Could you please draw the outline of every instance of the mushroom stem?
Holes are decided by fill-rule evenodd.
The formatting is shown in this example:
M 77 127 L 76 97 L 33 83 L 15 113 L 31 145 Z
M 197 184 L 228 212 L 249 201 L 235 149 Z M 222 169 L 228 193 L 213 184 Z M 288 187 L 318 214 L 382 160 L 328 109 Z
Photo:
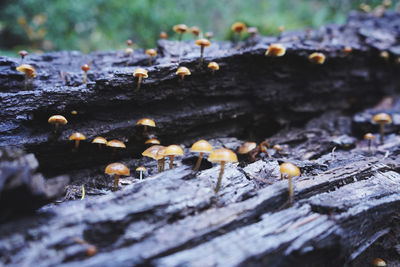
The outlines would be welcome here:
M 28 77 L 26 74 L 25 76 L 25 91 L 27 88 L 28 81 Z
M 163 158 L 161 159 L 159 159 L 158 162 L 158 172 L 163 172 L 164 170 L 165 159 Z
M 114 176 L 114 185 L 113 189 L 115 192 L 118 188 L 119 180 L 120 175 L 116 174 Z
M 182 74 L 181 75 L 181 81 L 184 81 L 184 76 L 186 75 Z
M 152 64 L 152 56 L 150 56 L 149 59 L 149 66 L 153 65 Z
M 385 124 L 384 123 L 380 123 L 380 143 L 381 145 L 384 144 L 384 128 Z
M 290 204 L 293 203 L 294 190 L 293 189 L 292 177 L 290 176 L 288 176 L 288 180 L 289 192 L 289 202 Z
M 99 150 L 102 150 L 102 147 L 100 143 L 98 145 Z
M 200 66 L 203 62 L 203 58 L 204 50 L 204 46 L 201 46 L 200 61 Z
M 220 188 L 223 175 L 224 171 L 225 163 L 225 161 L 221 161 L 221 166 L 219 175 L 217 183 L 215 190 L 215 194 L 216 193 L 218 192 Z
M 174 156 L 172 155 L 168 157 L 170 158 L 169 165 L 169 169 L 172 169 L 173 167 Z
M 30 78 L 30 87 L 33 88 L 33 78 L 34 80 L 33 76 L 31 77 Z
M 139 91 L 141 84 L 142 80 L 142 76 L 139 76 L 138 78 L 138 82 L 136 91 Z
M 251 151 L 248 153 L 253 162 L 257 161 L 256 160 L 256 159 L 253 153 Z
M 194 171 L 198 171 L 200 167 L 201 163 L 204 153 L 205 152 L 200 152 L 197 162 L 195 166 Z
M 78 149 L 80 140 L 75 140 L 75 148 Z
M 87 73 L 88 72 L 84 71 L 83 82 L 83 84 L 86 84 L 87 78 Z
M 371 153 L 371 142 L 372 144 L 371 140 L 368 140 L 368 152 Z
M 142 181 L 143 175 L 143 171 L 140 171 L 140 181 Z

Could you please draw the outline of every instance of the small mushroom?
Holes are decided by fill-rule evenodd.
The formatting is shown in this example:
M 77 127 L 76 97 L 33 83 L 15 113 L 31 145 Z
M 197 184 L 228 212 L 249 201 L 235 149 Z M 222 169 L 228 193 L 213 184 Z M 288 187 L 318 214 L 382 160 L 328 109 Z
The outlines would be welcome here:
M 55 115 L 51 116 L 48 120 L 48 123 L 56 125 L 55 126 L 55 131 L 57 131 L 59 126 L 59 125 L 63 125 L 67 124 L 68 121 L 67 120 L 64 116 L 60 115 Z
M 372 119 L 373 121 L 374 122 L 380 125 L 380 144 L 383 144 L 384 142 L 384 128 L 385 124 L 389 124 L 392 123 L 392 119 L 390 115 L 386 113 L 379 113 L 375 115 L 374 115 Z
M 146 169 L 144 166 L 139 166 L 141 167 L 136 168 L 136 171 L 140 173 L 140 182 L 143 178 L 143 172 L 147 170 Z
M 282 25 L 278 27 L 279 36 L 280 38 L 282 34 L 285 30 L 285 26 Z
M 153 65 L 152 64 L 152 58 L 157 56 L 157 51 L 154 49 L 147 49 L 145 53 L 149 56 L 149 66 Z
M 71 115 L 77 115 L 78 113 L 76 110 L 72 110 L 71 113 Z
M 119 178 L 121 175 L 128 176 L 130 175 L 130 171 L 128 167 L 125 165 L 121 163 L 111 163 L 106 167 L 105 172 L 106 174 L 113 175 L 114 177 L 114 185 L 113 189 L 114 191 L 118 189 L 119 179 Z
M 354 49 L 350 46 L 346 46 L 343 48 L 343 52 L 347 53 L 345 54 L 350 54 L 353 50 Z
M 261 142 L 259 146 L 259 150 L 262 152 L 267 154 L 268 158 L 272 158 L 271 157 L 268 151 L 268 148 L 270 148 L 270 143 L 269 145 L 268 141 L 264 140 L 266 141 Z
M 214 62 L 211 62 L 208 64 L 208 68 L 211 69 L 213 75 L 215 72 L 215 71 L 219 70 L 219 66 L 218 63 Z
M 238 151 L 239 154 L 249 154 L 249 155 L 253 162 L 256 161 L 256 160 L 252 152 L 256 149 L 257 145 L 255 142 L 246 142 L 242 144 Z
M 175 25 L 173 28 L 174 31 L 179 34 L 178 40 L 181 41 L 182 39 L 183 34 L 187 32 L 188 31 L 188 27 L 184 24 L 177 24 L 179 25 Z
M 146 146 L 148 144 L 155 145 L 159 145 L 160 143 L 160 141 L 159 140 L 154 138 L 151 138 L 145 141 Z
M 23 64 L 18 67 L 15 69 L 19 72 L 23 73 L 25 76 L 25 89 L 27 89 L 28 79 L 29 77 L 30 81 L 30 86 L 33 87 L 33 78 L 37 77 L 36 76 L 35 68 L 32 66 L 28 64 Z
M 205 35 L 206 39 L 211 40 L 214 36 L 213 32 L 206 32 Z
M 200 167 L 202 159 L 205 153 L 210 153 L 213 151 L 213 147 L 212 146 L 208 141 L 204 140 L 199 140 L 193 144 L 191 148 L 191 152 L 199 153 L 199 155 L 198 159 L 194 168 L 194 171 L 198 171 Z
M 184 76 L 187 75 L 191 75 L 191 73 L 189 69 L 185 67 L 179 67 L 176 73 L 176 75 L 182 76 L 181 77 L 181 81 L 185 80 L 184 79 Z
M 267 50 L 265 54 L 267 56 L 275 57 L 279 57 L 284 56 L 286 52 L 286 48 L 281 44 L 277 43 L 273 44 L 270 44 L 270 45 Z
M 375 266 L 382 267 L 387 266 L 386 262 L 382 259 L 380 258 L 375 258 L 373 261 L 373 265 Z
M 200 35 L 201 31 L 197 26 L 194 26 L 190 28 L 190 31 L 193 35 L 195 40 L 199 35 Z
M 128 57 L 132 54 L 133 54 L 134 51 L 133 48 L 129 47 L 125 49 L 125 53 L 126 57 Z
M 29 55 L 29 54 L 26 50 L 22 50 L 17 53 L 21 56 L 21 65 L 25 57 Z
M 132 46 L 133 45 L 133 41 L 129 39 L 126 41 L 127 46 Z
M 390 55 L 388 51 L 384 51 L 380 52 L 380 57 L 386 61 L 388 61 L 390 57 Z
M 293 200 L 294 190 L 293 191 L 292 177 L 300 176 L 301 174 L 300 169 L 295 165 L 291 163 L 287 162 L 280 164 L 281 179 L 288 178 L 289 182 L 289 203 L 291 204 Z
M 237 22 L 233 24 L 231 28 L 233 32 L 237 35 L 237 41 L 239 41 L 241 36 L 241 33 L 246 30 L 246 25 L 242 22 Z
M 86 84 L 87 78 L 87 71 L 91 70 L 90 69 L 90 66 L 87 64 L 83 64 L 85 65 L 82 65 L 81 69 L 84 71 L 83 84 Z
M 375 138 L 375 136 L 371 133 L 367 133 L 364 135 L 364 139 L 368 141 L 368 152 L 371 152 L 371 146 L 372 142 Z
M 81 134 L 83 133 L 76 132 L 72 134 L 69 138 L 70 141 L 75 141 L 75 149 L 78 149 L 80 141 L 86 139 L 85 135 Z
M 143 135 L 146 136 L 147 134 L 147 132 L 148 128 L 146 127 L 156 127 L 155 121 L 149 118 L 143 118 L 139 120 L 138 120 L 136 124 L 137 125 L 142 125 L 144 127 L 143 130 Z
M 204 48 L 210 46 L 210 41 L 207 39 L 201 38 L 203 39 L 200 39 L 196 40 L 195 44 L 199 46 L 200 46 L 201 49 L 200 54 L 200 64 L 202 64 L 203 60 Z
M 160 36 L 159 34 L 160 39 L 167 39 L 168 38 L 168 34 L 167 33 L 162 31 L 161 33 L 160 31 Z
M 93 139 L 95 140 L 91 141 L 93 142 L 91 143 L 98 144 L 98 147 L 101 151 L 102 145 L 106 145 L 107 144 L 107 140 L 104 138 L 100 136 L 97 137 Z
M 236 155 L 232 150 L 224 148 L 214 150 L 210 155 L 209 154 L 208 161 L 218 163 L 222 164 L 221 165 L 220 171 L 217 183 L 215 190 L 215 194 L 219 191 L 221 183 L 223 176 L 226 161 L 227 162 L 237 162 L 238 160 Z
M 273 147 L 274 151 L 275 150 L 279 155 L 283 149 L 281 145 L 277 144 L 276 143 Z
M 311 63 L 318 64 L 324 64 L 325 60 L 325 55 L 323 53 L 315 52 L 309 55 L 309 60 Z
M 152 158 L 158 161 L 158 172 L 160 172 L 164 171 L 165 157 L 164 152 L 166 148 L 166 147 L 159 145 L 153 145 L 145 150 L 142 154 L 143 156 Z
M 183 155 L 183 151 L 181 147 L 177 145 L 171 145 L 165 148 L 164 155 L 169 157 L 170 161 L 169 162 L 169 169 L 172 169 L 173 167 L 173 162 L 175 157 L 177 156 L 181 156 Z
M 258 32 L 258 28 L 256 27 L 249 27 L 248 29 L 247 27 L 247 32 L 250 36 L 251 42 L 251 44 L 254 44 L 256 36 L 257 36 Z
M 364 3 L 361 3 L 359 7 L 361 11 L 366 12 L 364 13 L 369 13 L 371 11 L 371 7 L 368 5 Z
M 116 149 L 119 148 L 126 148 L 126 145 L 122 142 L 118 140 L 111 140 L 106 143 L 107 148 L 108 147 L 111 147 L 113 152 L 112 151 L 112 155 L 113 157 L 116 153 Z
M 138 82 L 136 91 L 138 91 L 140 88 L 142 81 L 143 78 L 148 78 L 148 74 L 147 70 L 146 70 L 142 68 L 139 68 L 135 69 L 133 76 L 136 77 L 138 77 Z

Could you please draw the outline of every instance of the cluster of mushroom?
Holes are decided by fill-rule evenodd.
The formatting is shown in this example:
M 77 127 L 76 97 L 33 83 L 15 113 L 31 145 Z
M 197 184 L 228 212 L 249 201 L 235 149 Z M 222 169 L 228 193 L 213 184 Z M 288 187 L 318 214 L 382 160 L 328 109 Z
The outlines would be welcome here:
M 28 79 L 30 79 L 30 86 L 32 89 L 33 85 L 33 80 L 36 76 L 36 72 L 35 68 L 31 65 L 27 64 L 23 64 L 23 61 L 25 57 L 29 55 L 28 51 L 22 50 L 17 53 L 21 56 L 21 64 L 15 69 L 19 72 L 23 73 L 25 77 L 25 82 L 24 82 L 26 91 L 28 84 Z
M 380 144 L 382 145 L 384 144 L 385 126 L 386 124 L 390 124 L 392 123 L 392 119 L 390 115 L 386 113 L 380 112 L 382 113 L 375 114 L 372 118 L 372 122 L 379 125 L 379 130 Z M 366 133 L 364 136 L 364 141 L 365 139 L 368 143 L 368 152 L 371 152 L 371 147 L 372 143 L 375 139 L 375 136 L 371 133 Z

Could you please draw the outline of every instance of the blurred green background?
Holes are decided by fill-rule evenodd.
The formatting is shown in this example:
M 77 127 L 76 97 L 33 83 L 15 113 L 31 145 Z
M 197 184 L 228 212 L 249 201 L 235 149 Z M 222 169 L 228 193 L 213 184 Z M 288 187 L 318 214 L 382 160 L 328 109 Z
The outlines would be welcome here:
M 359 8 L 360 3 L 365 3 L 375 7 L 382 1 L 320 0 L 182 0 L 2 0 L 0 4 L 0 55 L 15 55 L 15 51 L 22 49 L 31 51 L 66 50 L 80 50 L 86 53 L 95 50 L 119 49 L 125 47 L 126 39 L 132 39 L 136 46 L 146 48 L 155 47 L 160 31 L 166 31 L 172 40 L 178 38 L 171 29 L 174 24 L 184 23 L 190 26 L 198 25 L 204 32 L 212 31 L 216 39 L 228 39 L 231 35 L 230 26 L 236 21 L 243 21 L 249 26 L 256 26 L 263 35 L 277 34 L 279 25 L 284 25 L 286 29 L 299 29 L 307 27 L 318 27 L 327 23 L 344 23 L 350 10 Z M 185 39 L 192 39 L 191 34 L 186 34 Z

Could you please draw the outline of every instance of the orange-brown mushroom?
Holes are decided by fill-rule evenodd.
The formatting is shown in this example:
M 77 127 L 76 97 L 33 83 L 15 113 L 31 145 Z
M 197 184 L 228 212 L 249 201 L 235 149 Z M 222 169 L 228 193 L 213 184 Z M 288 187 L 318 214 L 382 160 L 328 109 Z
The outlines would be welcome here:
M 293 163 L 285 162 L 280 165 L 281 179 L 288 178 L 289 182 L 289 203 L 292 203 L 293 201 L 294 189 L 293 191 L 292 177 L 300 176 L 301 174 L 300 169 L 295 165 Z
M 133 41 L 129 39 L 126 41 L 127 46 L 132 46 L 133 45 Z
M 95 140 L 91 141 L 93 142 L 91 143 L 98 144 L 99 149 L 101 150 L 102 146 L 102 145 L 106 145 L 107 144 L 107 140 L 104 138 L 100 136 L 97 137 L 93 139 Z
M 140 173 L 140 180 L 144 179 L 143 178 L 143 172 L 147 170 L 146 169 L 144 166 L 140 166 L 136 168 L 136 171 Z
M 22 63 L 24 58 L 30 54 L 25 50 L 22 50 L 17 53 L 21 56 L 21 65 Z
M 255 142 L 246 142 L 241 145 L 242 146 L 238 149 L 238 153 L 241 154 L 249 154 L 250 158 L 254 161 L 256 161 L 256 160 L 252 152 L 256 149 L 257 145 Z
M 154 145 L 159 145 L 160 143 L 160 141 L 159 140 L 154 138 L 151 138 L 145 141 L 146 146 L 147 145 L 149 144 Z
M 364 135 L 364 139 L 368 141 L 368 151 L 371 152 L 371 146 L 372 142 L 375 138 L 375 136 L 371 133 L 367 133 Z
M 315 52 L 309 55 L 309 60 L 311 63 L 318 64 L 324 64 L 325 60 L 325 55 L 322 53 Z
M 343 48 L 343 52 L 347 53 L 345 54 L 350 54 L 353 50 L 354 49 L 350 46 L 346 46 Z
M 212 39 L 214 35 L 213 32 L 206 32 L 205 35 L 206 39 L 210 40 L 211 39 Z
M 105 172 L 106 174 L 113 175 L 114 177 L 114 185 L 113 189 L 114 191 L 118 189 L 119 179 L 119 178 L 121 175 L 128 176 L 130 175 L 130 171 L 128 167 L 125 165 L 121 163 L 111 163 L 106 167 Z
M 190 29 L 190 31 L 193 35 L 195 39 L 200 35 L 201 31 L 197 26 L 192 26 Z
M 231 28 L 233 32 L 237 35 L 237 41 L 241 40 L 240 39 L 241 33 L 245 31 L 247 27 L 246 26 L 243 22 L 237 22 L 233 24 Z
M 379 267 L 383 267 L 387 266 L 386 262 L 382 259 L 380 258 L 375 258 L 373 261 L 373 265 Z
M 25 89 L 27 89 L 28 77 L 30 80 L 30 86 L 33 87 L 33 78 L 37 77 L 36 76 L 35 68 L 32 66 L 28 64 L 23 64 L 18 67 L 15 69 L 19 72 L 23 73 L 25 76 Z
M 204 48 L 210 46 L 210 41 L 207 39 L 201 38 L 203 39 L 200 39 L 196 40 L 195 44 L 199 46 L 200 46 L 201 49 L 200 54 L 200 65 L 203 61 Z
M 67 124 L 68 121 L 67 120 L 64 116 L 60 115 L 55 115 L 51 116 L 48 120 L 48 123 L 55 125 L 55 131 L 57 131 L 59 126 L 59 125 L 63 125 Z
M 84 71 L 83 84 L 86 84 L 87 80 L 87 71 L 91 70 L 90 69 L 90 65 L 86 64 L 82 65 L 81 69 Z
M 380 125 L 380 144 L 383 144 L 384 142 L 384 128 L 385 124 L 389 124 L 392 123 L 392 119 L 390 115 L 386 113 L 379 113 L 375 115 L 374 115 L 372 119 L 373 122 Z
M 159 145 L 153 145 L 145 150 L 142 154 L 143 156 L 148 157 L 149 157 L 158 161 L 158 172 L 160 172 L 164 171 L 165 157 L 164 152 L 166 148 L 166 147 Z
M 216 187 L 215 189 L 215 193 L 217 193 L 218 192 L 220 188 L 226 162 L 237 162 L 238 160 L 236 155 L 232 150 L 224 148 L 220 148 L 213 151 L 208 158 L 208 161 L 216 163 L 220 163 L 221 165 L 220 171 Z
M 152 64 L 152 58 L 157 56 L 157 51 L 154 49 L 147 49 L 145 53 L 149 56 L 149 66 L 153 65 Z
M 193 144 L 191 148 L 191 152 L 195 152 L 200 154 L 199 155 L 198 159 L 194 168 L 194 171 L 198 171 L 200 167 L 202 159 L 205 153 L 212 153 L 213 149 L 212 145 L 207 141 L 205 140 L 199 140 Z
M 191 73 L 189 69 L 185 67 L 179 67 L 176 73 L 176 75 L 181 76 L 181 81 L 183 81 L 185 76 L 187 75 L 191 75 Z
M 279 57 L 284 56 L 286 52 L 286 48 L 281 44 L 277 43 L 273 44 L 271 44 L 268 48 L 265 54 L 266 56 L 275 57 Z
M 112 140 L 111 140 L 106 143 L 107 148 L 108 147 L 111 147 L 113 152 L 112 151 L 112 155 L 113 157 L 116 153 L 116 149 L 119 148 L 126 148 L 126 145 L 122 142 L 118 140 L 114 140 L 116 139 Z
M 85 135 L 81 134 L 83 133 L 76 132 L 72 134 L 69 138 L 70 141 L 75 141 L 75 149 L 78 149 L 80 141 L 86 139 Z
M 143 135 L 146 136 L 147 134 L 148 127 L 156 127 L 155 121 L 149 118 L 142 118 L 137 121 L 136 125 L 142 125 L 144 127 L 143 130 Z
M 162 31 L 161 33 L 160 31 L 160 36 L 159 34 L 160 39 L 167 39 L 168 38 L 168 34 L 167 33 Z
M 276 143 L 273 147 L 274 151 L 275 150 L 279 155 L 283 149 L 281 145 L 277 144 Z
M 136 77 L 138 77 L 138 82 L 136 91 L 138 91 L 140 88 L 142 81 L 143 78 L 148 78 L 148 74 L 147 70 L 146 70 L 142 68 L 139 68 L 135 69 L 133 76 Z
M 179 37 L 178 38 L 180 42 L 182 39 L 183 34 L 187 32 L 188 31 L 188 27 L 184 24 L 177 24 L 179 25 L 175 25 L 173 28 L 174 31 L 179 34 Z
M 171 145 L 165 148 L 164 155 L 169 157 L 169 169 L 172 169 L 173 167 L 173 162 L 175 157 L 178 156 L 182 156 L 183 154 L 183 150 L 180 146 L 176 145 Z

